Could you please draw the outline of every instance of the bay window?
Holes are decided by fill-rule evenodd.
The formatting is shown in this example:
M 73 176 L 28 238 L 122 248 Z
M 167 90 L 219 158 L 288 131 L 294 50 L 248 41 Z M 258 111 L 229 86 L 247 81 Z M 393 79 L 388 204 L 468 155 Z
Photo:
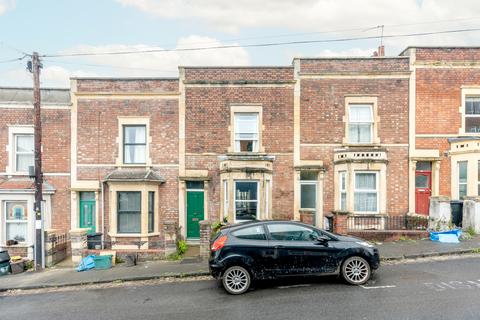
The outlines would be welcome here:
M 378 211 L 378 172 L 355 172 L 354 197 L 354 212 L 377 213 Z
M 346 211 L 347 209 L 346 194 L 347 196 L 346 189 L 346 172 L 344 171 L 340 172 L 339 173 L 339 178 L 340 202 L 339 207 L 341 212 L 342 211 Z
M 27 201 L 5 201 L 5 222 L 6 240 L 14 240 L 20 243 L 26 242 L 28 233 L 28 220 Z
M 141 192 L 133 191 L 127 191 L 123 192 L 117 192 L 117 199 L 118 203 L 117 210 L 117 219 L 118 233 L 141 233 Z
M 224 181 L 223 179 L 223 187 L 224 199 L 223 216 L 223 220 L 228 219 L 229 198 L 228 182 L 229 181 L 225 179 Z
M 256 220 L 258 217 L 258 208 L 259 204 L 258 197 L 258 191 L 259 185 L 258 181 L 235 181 L 235 192 L 234 190 L 235 198 L 235 221 L 244 220 Z
M 155 196 L 155 193 L 151 191 L 149 191 L 148 194 L 148 232 L 150 233 L 154 232 L 154 225 L 155 221 L 154 216 Z
M 467 194 L 467 168 L 468 162 L 466 161 L 461 161 L 459 162 L 458 163 L 458 197 L 459 199 L 463 199 Z

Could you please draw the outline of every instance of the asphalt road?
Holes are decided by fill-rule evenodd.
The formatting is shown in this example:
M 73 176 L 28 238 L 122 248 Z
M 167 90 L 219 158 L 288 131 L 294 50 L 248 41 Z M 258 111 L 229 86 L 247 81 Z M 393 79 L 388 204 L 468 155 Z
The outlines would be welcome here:
M 212 280 L 170 283 L 155 285 L 132 286 L 63 292 L 53 292 L 30 295 L 0 297 L 0 319 L 66 319 L 70 320 L 105 319 L 179 319 L 183 320 L 196 319 L 243 319 L 410 319 L 480 319 L 480 258 L 465 258 L 461 259 L 384 266 L 375 274 L 373 279 L 364 287 L 349 286 L 334 278 L 298 279 L 261 283 L 253 290 L 242 296 L 230 296 L 219 287 L 217 282 Z

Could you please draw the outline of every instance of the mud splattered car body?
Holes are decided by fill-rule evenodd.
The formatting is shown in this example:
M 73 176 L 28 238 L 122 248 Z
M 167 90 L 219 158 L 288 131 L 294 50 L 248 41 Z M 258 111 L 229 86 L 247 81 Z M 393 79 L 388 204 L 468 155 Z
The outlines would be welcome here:
M 364 284 L 370 277 L 371 271 L 379 267 L 380 261 L 378 250 L 370 244 L 358 238 L 342 236 L 330 233 L 299 222 L 287 221 L 253 221 L 234 225 L 222 228 L 212 239 L 211 252 L 209 263 L 211 275 L 223 280 L 225 286 L 226 273 L 229 268 L 238 267 L 234 273 L 247 277 L 249 281 L 257 279 L 270 279 L 279 277 L 292 276 L 331 275 L 340 274 L 351 284 Z M 238 275 L 232 277 L 237 283 L 240 279 Z M 230 293 L 237 294 L 245 292 L 232 292 L 227 289 Z M 243 269 L 249 274 L 242 275 Z

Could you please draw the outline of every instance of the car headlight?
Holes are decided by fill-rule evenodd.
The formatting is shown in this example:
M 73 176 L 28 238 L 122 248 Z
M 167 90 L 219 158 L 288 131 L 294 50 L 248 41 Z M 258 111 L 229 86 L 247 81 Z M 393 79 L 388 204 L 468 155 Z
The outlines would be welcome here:
M 359 242 L 355 242 L 358 244 L 365 247 L 371 248 L 375 247 L 373 245 L 365 241 L 361 241 Z

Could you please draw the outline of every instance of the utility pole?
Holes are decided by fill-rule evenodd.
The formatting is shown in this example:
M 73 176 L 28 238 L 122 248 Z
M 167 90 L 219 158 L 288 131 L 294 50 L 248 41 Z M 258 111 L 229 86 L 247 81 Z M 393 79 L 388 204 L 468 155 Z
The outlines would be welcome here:
M 40 82 L 39 78 L 41 65 L 37 51 L 32 53 L 32 61 L 28 64 L 28 68 L 33 75 L 33 93 L 34 115 L 34 169 L 35 201 L 34 205 L 35 217 L 35 270 L 42 269 L 44 268 L 44 263 L 43 259 L 44 253 L 43 236 L 43 220 L 42 203 L 43 199 L 42 194 L 42 186 L 43 182 L 41 149 L 42 141 L 41 108 Z

